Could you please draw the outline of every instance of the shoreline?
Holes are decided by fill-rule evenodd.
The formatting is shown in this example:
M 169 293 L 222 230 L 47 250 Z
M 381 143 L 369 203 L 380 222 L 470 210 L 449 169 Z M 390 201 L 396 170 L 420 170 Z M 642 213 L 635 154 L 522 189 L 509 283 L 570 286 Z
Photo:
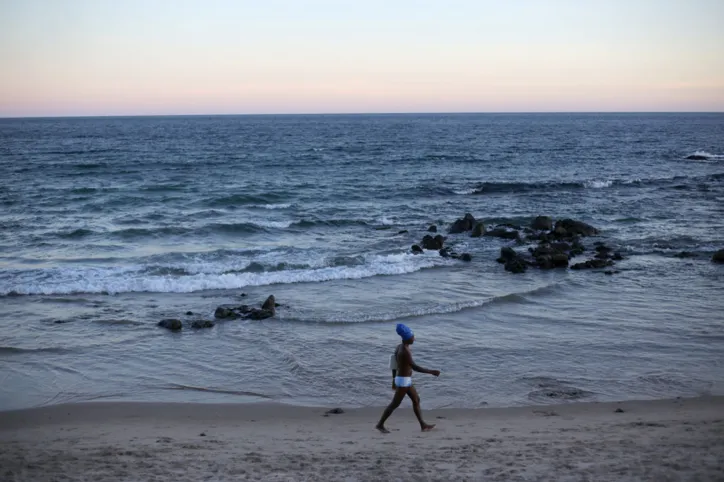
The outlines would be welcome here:
M 603 480 L 721 480 L 724 476 L 724 395 L 645 401 L 584 402 L 526 407 L 422 410 L 427 422 L 438 424 L 433 432 L 421 433 L 407 400 L 386 424 L 392 433 L 385 436 L 374 429 L 383 407 L 348 409 L 339 414 L 327 414 L 328 408 L 298 407 L 274 403 L 232 404 L 136 402 L 88 402 L 0 412 L 0 479 L 9 480 L 164 480 L 560 480 L 565 478 Z

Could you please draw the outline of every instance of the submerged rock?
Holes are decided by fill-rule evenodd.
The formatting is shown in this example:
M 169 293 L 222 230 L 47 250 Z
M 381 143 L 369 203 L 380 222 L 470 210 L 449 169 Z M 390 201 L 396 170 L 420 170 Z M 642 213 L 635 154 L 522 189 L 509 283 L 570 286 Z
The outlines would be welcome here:
M 464 232 L 472 230 L 475 222 L 475 218 L 470 213 L 466 213 L 464 217 L 455 221 L 447 231 L 451 234 L 455 234 Z
M 720 249 L 713 254 L 712 258 L 712 262 L 717 263 L 724 263 L 724 249 Z
M 411 250 L 413 254 L 419 254 L 423 253 L 423 250 L 419 245 L 415 244 L 413 246 L 412 244 Z
M 496 237 L 507 239 L 517 240 L 520 236 L 518 230 L 510 230 L 504 227 L 497 227 L 492 230 L 485 233 L 485 236 Z
M 237 318 L 240 316 L 230 307 L 218 306 L 215 311 L 214 317 L 218 319 Z
M 531 229 L 542 231 L 540 230 L 550 231 L 553 227 L 553 223 L 551 218 L 547 216 L 537 216 L 531 223 Z
M 708 160 L 709 158 L 708 156 L 697 154 L 693 154 L 686 157 L 687 160 Z
M 597 269 L 606 267 L 614 265 L 613 261 L 606 259 L 594 259 L 572 265 L 571 269 L 577 270 L 584 269 Z
M 599 232 L 596 228 L 584 222 L 571 219 L 564 219 L 556 222 L 554 232 L 562 237 L 573 236 L 596 236 Z
M 682 252 L 676 254 L 674 257 L 683 259 L 688 258 L 693 258 L 698 257 L 696 253 L 686 251 L 682 251 Z
M 168 329 L 172 331 L 176 331 L 181 330 L 183 326 L 181 320 L 177 319 L 164 319 L 158 322 L 157 326 L 162 327 Z
M 471 237 L 479 237 L 485 234 L 486 231 L 485 226 L 482 222 L 476 222 L 473 228 L 471 235 Z
M 567 254 L 558 252 L 560 253 L 554 253 L 551 257 L 551 261 L 554 267 L 567 267 L 569 263 L 569 258 Z
M 274 312 L 270 310 L 264 309 L 260 309 L 252 308 L 249 314 L 248 318 L 252 320 L 260 320 L 272 317 L 274 316 Z
M 437 231 L 437 226 L 435 225 L 430 225 L 428 228 L 428 232 L 436 233 Z
M 214 327 L 215 323 L 213 321 L 209 320 L 196 320 L 191 323 L 191 328 L 197 329 L 210 328 Z
M 521 257 L 517 257 L 506 262 L 504 266 L 505 270 L 515 274 L 524 273 L 527 269 L 527 264 Z
M 468 262 L 472 261 L 472 256 L 468 253 L 462 253 L 460 256 L 460 260 L 463 261 Z

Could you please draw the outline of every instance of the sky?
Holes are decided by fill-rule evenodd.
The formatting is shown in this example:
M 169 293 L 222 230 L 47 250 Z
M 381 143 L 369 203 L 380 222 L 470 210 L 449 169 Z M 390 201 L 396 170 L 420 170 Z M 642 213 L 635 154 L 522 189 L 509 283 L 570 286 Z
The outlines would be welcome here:
M 499 112 L 724 111 L 724 0 L 335 0 L 0 0 L 0 117 L 37 116 L 409 112 Z

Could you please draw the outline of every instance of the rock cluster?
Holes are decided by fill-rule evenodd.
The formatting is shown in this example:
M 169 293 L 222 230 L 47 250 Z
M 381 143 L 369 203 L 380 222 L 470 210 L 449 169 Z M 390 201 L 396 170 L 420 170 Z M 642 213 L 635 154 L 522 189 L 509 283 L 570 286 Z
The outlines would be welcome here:
M 458 254 L 449 247 L 445 247 L 444 245 L 446 238 L 439 234 L 433 236 L 429 234 L 424 236 L 419 244 L 415 244 L 411 246 L 411 252 L 414 254 L 420 254 L 424 253 L 424 250 L 433 250 L 438 251 L 439 255 L 446 258 L 450 258 L 459 259 L 463 261 L 472 261 L 472 256 L 468 253 Z M 465 219 L 457 220 L 466 227 L 470 224 L 472 229 L 477 226 L 473 226 L 474 220 L 470 214 L 467 214 Z M 429 232 L 437 232 L 437 228 L 435 225 L 431 225 L 428 229 Z
M 217 308 L 213 316 L 218 319 L 231 319 L 246 318 L 254 320 L 260 320 L 272 317 L 275 315 L 276 304 L 274 296 L 270 295 L 259 308 L 250 307 L 249 305 L 222 305 Z
M 260 320 L 272 317 L 276 314 L 276 307 L 279 306 L 276 302 L 274 296 L 270 295 L 261 306 L 261 308 L 251 307 L 247 305 L 222 305 L 216 308 L 213 316 L 217 319 L 233 319 L 244 318 L 254 320 Z M 164 319 L 157 323 L 157 326 L 168 329 L 172 331 L 179 331 L 183 329 L 184 323 L 179 319 Z M 189 321 L 190 328 L 197 329 L 211 328 L 215 326 L 215 321 L 201 319 Z M 187 315 L 193 315 L 193 312 L 187 312 Z
M 595 243 L 593 258 L 571 264 L 571 259 L 585 253 L 587 249 L 582 242 L 583 238 L 600 235 L 598 229 L 582 221 L 566 218 L 555 221 L 550 216 L 536 216 L 527 227 L 510 224 L 500 224 L 488 227 L 481 220 L 477 220 L 471 213 L 467 213 L 462 217 L 452 222 L 447 230 L 448 234 L 470 233 L 473 238 L 485 236 L 515 241 L 516 244 L 537 243 L 537 246 L 528 249 L 527 253 L 519 252 L 510 247 L 503 247 L 497 261 L 504 265 L 505 269 L 513 273 L 523 273 L 530 267 L 546 270 L 560 268 L 583 269 L 611 267 L 615 261 L 623 259 L 622 255 L 601 243 Z M 433 236 L 428 234 L 424 236 L 421 242 L 412 246 L 412 252 L 416 254 L 422 253 L 426 250 L 438 250 L 441 256 L 469 261 L 473 258 L 467 253 L 458 255 L 444 245 L 446 238 L 440 235 Z M 438 227 L 431 225 L 427 231 L 436 232 Z

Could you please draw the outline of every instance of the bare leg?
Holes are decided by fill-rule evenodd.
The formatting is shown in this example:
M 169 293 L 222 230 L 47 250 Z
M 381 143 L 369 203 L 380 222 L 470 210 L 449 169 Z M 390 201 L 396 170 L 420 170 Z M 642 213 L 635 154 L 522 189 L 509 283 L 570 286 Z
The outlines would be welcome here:
M 376 427 L 379 431 L 386 434 L 390 432 L 384 426 L 385 421 L 388 419 L 395 409 L 399 407 L 405 396 L 408 392 L 408 387 L 398 387 L 393 398 L 391 402 L 385 410 L 381 418 Z
M 414 386 L 411 386 L 407 393 L 408 396 L 411 400 L 413 405 L 413 409 L 416 416 L 423 432 L 432 430 L 436 426 L 433 424 L 429 424 L 425 423 L 422 417 L 420 402 L 419 396 Z

